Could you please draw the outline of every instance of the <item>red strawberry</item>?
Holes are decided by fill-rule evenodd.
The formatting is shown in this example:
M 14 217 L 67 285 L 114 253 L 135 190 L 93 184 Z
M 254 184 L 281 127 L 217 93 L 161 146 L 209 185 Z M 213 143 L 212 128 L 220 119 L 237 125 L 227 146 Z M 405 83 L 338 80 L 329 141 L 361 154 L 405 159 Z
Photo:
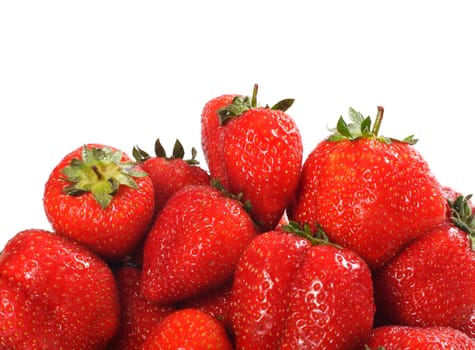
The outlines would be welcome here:
M 257 232 L 251 219 L 239 201 L 225 196 L 214 187 L 201 185 L 191 185 L 185 187 L 172 196 L 158 215 L 145 243 L 143 261 L 143 274 L 141 286 L 142 293 L 147 299 L 162 303 L 172 303 L 198 295 L 223 284 L 231 278 L 238 259 L 244 249 Z
M 370 117 L 364 118 L 360 113 L 350 108 L 350 116 L 353 123 L 347 124 L 341 116 L 335 133 L 317 145 L 305 161 L 295 200 L 289 211 L 290 220 L 314 224 L 318 222 L 327 233 L 330 239 L 336 243 L 354 250 L 363 257 L 373 270 L 382 266 L 394 256 L 404 245 L 441 223 L 445 219 L 446 203 L 438 183 L 423 158 L 413 147 L 414 140 L 410 137 L 403 141 L 377 136 L 384 110 L 379 107 L 376 121 L 372 130 Z
M 143 238 L 149 229 L 154 211 L 154 189 L 151 179 L 144 173 L 140 167 L 131 162 L 128 156 L 115 148 L 97 144 L 90 144 L 79 148 L 65 156 L 51 173 L 45 187 L 44 198 L 44 207 L 48 218 L 54 230 L 58 233 L 72 238 L 87 246 L 105 258 L 112 260 L 119 259 L 131 251 Z
M 171 350 L 182 349 L 205 350 L 232 350 L 233 348 L 225 329 L 215 318 L 203 311 L 189 308 L 189 309 L 178 310 L 167 316 L 155 329 L 149 337 L 141 349 L 144 350 Z
M 229 188 L 226 174 L 223 166 L 224 156 L 222 144 L 223 144 L 223 134 L 224 126 L 221 125 L 218 111 L 232 103 L 234 98 L 238 96 L 234 94 L 227 94 L 214 98 L 207 102 L 204 107 L 201 116 L 201 141 L 204 154 L 210 173 L 214 177 L 219 179 L 225 188 Z
M 304 233 L 312 242 L 290 233 L 279 231 L 269 231 L 256 237 L 245 250 L 236 269 L 230 303 L 230 316 L 237 349 L 353 349 L 362 344 L 370 334 L 375 310 L 370 269 L 363 260 L 350 250 L 336 247 L 326 242 L 311 237 L 308 231 Z
M 20 232 L 9 241 L 0 255 L 0 349 L 16 350 L 31 349 L 105 349 L 118 327 L 120 307 L 116 282 L 110 269 L 102 260 L 79 243 L 46 231 L 30 229 Z
M 206 157 L 213 164 L 218 164 L 210 169 L 211 177 L 218 178 L 231 193 L 243 193 L 243 201 L 249 201 L 252 207 L 251 215 L 263 232 L 275 228 L 292 198 L 300 176 L 303 148 L 300 133 L 295 122 L 285 111 L 292 104 L 293 100 L 284 100 L 271 107 L 258 107 L 256 102 L 257 86 L 256 84 L 252 98 L 238 96 L 233 99 L 232 103 L 216 112 L 214 126 L 219 122 L 216 132 L 219 137 L 215 137 L 212 142 L 205 139 L 203 143 L 212 145 L 220 151 L 215 151 L 209 146 L 204 149 Z M 213 117 L 206 114 L 209 120 Z
M 155 191 L 155 211 L 158 212 L 173 194 L 184 186 L 192 184 L 203 185 L 209 184 L 210 180 L 209 174 L 203 169 L 198 166 L 199 162 L 195 159 L 196 155 L 196 150 L 192 147 L 192 158 L 188 160 L 184 160 L 184 150 L 182 145 L 177 139 L 174 146 L 172 157 L 167 157 L 165 150 L 157 138 L 155 145 L 155 156 L 152 157 L 137 146 L 133 150 L 133 156 L 139 162 L 142 169 L 148 173 L 153 183 Z
M 114 350 L 129 350 L 140 349 L 149 334 L 158 324 L 166 316 L 173 311 L 172 307 L 159 305 L 148 301 L 140 294 L 140 269 L 129 266 L 125 266 L 116 271 L 116 276 L 121 306 L 121 318 L 119 329 L 111 343 L 109 345 L 109 349 Z
M 462 350 L 475 349 L 475 341 L 471 339 L 466 335 L 459 331 L 448 327 L 419 327 L 397 326 L 383 326 L 373 330 L 372 334 L 365 348 L 367 350 L 378 350 L 382 349 L 387 350 L 413 349 L 422 350 L 446 349 L 457 350 Z
M 378 310 L 389 322 L 406 325 L 417 326 L 448 326 L 454 328 L 459 328 L 468 321 L 475 309 L 475 221 L 468 202 L 469 198 L 460 197 L 455 203 L 460 203 L 461 214 L 454 212 L 453 224 L 447 223 L 443 224 L 417 239 L 405 247 L 400 253 L 374 276 L 375 294 Z
M 215 289 L 209 291 L 205 293 L 192 298 L 185 299 L 176 306 L 181 309 L 186 308 L 192 308 L 199 309 L 210 314 L 221 322 L 227 329 L 230 325 L 229 316 L 229 301 L 231 293 L 232 284 L 232 280 L 224 284 Z

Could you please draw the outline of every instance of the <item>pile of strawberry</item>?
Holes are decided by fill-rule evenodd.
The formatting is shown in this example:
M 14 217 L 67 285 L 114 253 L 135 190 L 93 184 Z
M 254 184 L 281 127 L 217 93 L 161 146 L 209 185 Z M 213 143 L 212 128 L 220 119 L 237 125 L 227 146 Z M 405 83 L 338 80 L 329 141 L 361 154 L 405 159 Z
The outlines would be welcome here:
M 135 146 L 131 157 L 116 148 L 100 144 L 87 144 L 66 155 L 50 174 L 44 189 L 44 208 L 52 230 L 27 229 L 14 235 L 0 254 L 0 350 L 41 349 L 373 349 L 475 349 L 475 221 L 470 198 L 438 183 L 422 156 L 415 150 L 413 137 L 399 140 L 378 135 L 384 109 L 379 107 L 375 122 L 350 108 L 350 122 L 340 118 L 335 129 L 303 159 L 302 139 L 296 123 L 286 112 L 294 100 L 286 99 L 271 107 L 257 104 L 257 84 L 251 97 L 226 94 L 207 101 L 201 115 L 202 148 L 208 169 L 199 166 L 194 148 L 191 160 L 184 160 L 184 148 L 178 140 L 170 157 L 157 140 L 154 156 Z

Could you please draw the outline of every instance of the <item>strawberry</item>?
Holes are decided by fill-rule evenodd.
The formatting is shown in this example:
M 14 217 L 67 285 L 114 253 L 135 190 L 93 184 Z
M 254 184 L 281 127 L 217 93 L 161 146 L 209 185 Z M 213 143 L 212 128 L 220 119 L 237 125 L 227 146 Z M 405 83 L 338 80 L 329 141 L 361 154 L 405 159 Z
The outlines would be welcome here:
M 86 248 L 75 241 L 43 230 L 30 229 L 18 233 L 9 241 L 0 255 L 0 349 L 16 350 L 31 349 L 104 349 L 118 328 L 120 307 L 116 282 L 112 272 L 103 260 Z
M 289 99 L 281 101 L 272 107 L 259 107 L 256 102 L 257 84 L 255 86 L 252 98 L 235 96 L 230 104 L 216 111 L 214 108 L 207 109 L 205 121 L 202 127 L 204 136 L 213 135 L 211 140 L 205 139 L 201 142 L 206 146 L 204 151 L 210 165 L 210 174 L 212 178 L 218 178 L 229 192 L 237 194 L 242 193 L 244 201 L 249 201 L 252 207 L 250 214 L 262 231 L 266 231 L 275 228 L 292 198 L 297 185 L 301 169 L 303 147 L 300 133 L 294 120 L 285 112 L 291 105 L 293 100 Z M 213 126 L 215 127 L 214 134 L 208 130 Z M 214 116 L 209 114 L 215 110 Z
M 474 309 L 471 315 L 467 321 L 460 327 L 460 330 L 475 340 L 475 311 Z
M 355 250 L 375 271 L 388 261 L 406 244 L 441 223 L 445 219 L 446 203 L 439 184 L 433 175 L 424 159 L 412 146 L 415 141 L 411 136 L 402 141 L 378 136 L 384 109 L 379 107 L 375 124 L 372 128 L 370 117 L 364 118 L 360 113 L 350 108 L 351 123 L 347 124 L 341 116 L 332 135 L 318 144 L 305 160 L 299 185 L 294 201 L 289 209 L 289 219 L 294 221 L 315 224 L 320 224 L 331 240 L 340 245 Z
M 141 168 L 130 161 L 129 156 L 114 148 L 99 144 L 88 144 L 75 150 L 64 157 L 52 171 L 45 186 L 44 197 L 44 206 L 46 214 L 54 230 L 59 234 L 70 237 L 87 246 L 107 260 L 117 260 L 131 251 L 143 239 L 149 228 L 154 214 L 154 188 L 151 180 Z
M 171 350 L 182 349 L 205 350 L 232 350 L 233 347 L 224 327 L 213 317 L 205 312 L 197 309 L 188 308 L 186 309 L 178 310 L 164 318 L 153 331 L 141 349 L 144 350 Z
M 174 303 L 204 293 L 225 283 L 231 278 L 240 255 L 246 246 L 257 233 L 252 221 L 240 202 L 235 199 L 227 197 L 217 189 L 208 185 L 191 185 L 183 188 L 173 195 L 158 214 L 144 245 L 143 266 L 141 289 L 144 296 L 149 300 L 161 303 Z
M 362 345 L 371 331 L 375 309 L 370 269 L 363 260 L 350 250 L 337 247 L 324 240 L 312 237 L 307 225 L 304 231 L 298 230 L 295 223 L 291 223 L 291 229 L 307 238 L 299 237 L 292 233 L 281 231 L 269 231 L 258 236 L 249 244 L 238 263 L 235 273 L 230 302 L 230 318 L 237 349 L 352 349 Z
M 466 335 L 458 330 L 453 329 L 449 327 L 414 327 L 390 325 L 392 326 L 384 326 L 374 329 L 365 348 L 367 350 L 392 350 L 409 349 L 426 350 L 441 349 L 462 350 L 475 349 L 475 341 L 471 339 Z
M 158 138 L 155 143 L 155 156 L 151 156 L 146 152 L 135 145 L 132 153 L 135 159 L 139 162 L 141 167 L 150 177 L 153 183 L 155 191 L 155 211 L 158 212 L 164 205 L 169 198 L 178 190 L 187 185 L 194 184 L 204 185 L 209 184 L 210 180 L 209 174 L 203 169 L 198 166 L 199 162 L 195 159 L 197 154 L 196 150 L 192 147 L 192 158 L 188 160 L 184 160 L 184 150 L 182 145 L 179 140 L 176 140 L 172 155 L 168 157 L 163 147 Z
M 378 310 L 388 322 L 413 326 L 447 326 L 458 329 L 467 323 L 475 308 L 475 221 L 469 203 L 470 196 L 458 198 L 453 204 L 453 222 L 442 224 L 409 244 L 384 267 L 376 273 L 374 278 L 375 296 Z
M 160 305 L 147 301 L 140 293 L 140 275 L 141 271 L 137 268 L 130 266 L 125 266 L 118 269 L 115 273 L 118 287 L 121 306 L 121 311 L 120 326 L 115 336 L 109 345 L 109 349 L 114 350 L 129 350 L 140 349 L 149 334 L 158 324 L 162 320 L 173 311 L 173 307 Z
M 199 309 L 208 313 L 217 319 L 227 328 L 230 326 L 229 313 L 229 301 L 231 293 L 232 283 L 232 279 L 229 282 L 225 283 L 217 288 L 206 292 L 206 293 L 190 298 L 184 300 L 177 304 L 177 307 L 181 309 L 186 308 L 192 308 Z

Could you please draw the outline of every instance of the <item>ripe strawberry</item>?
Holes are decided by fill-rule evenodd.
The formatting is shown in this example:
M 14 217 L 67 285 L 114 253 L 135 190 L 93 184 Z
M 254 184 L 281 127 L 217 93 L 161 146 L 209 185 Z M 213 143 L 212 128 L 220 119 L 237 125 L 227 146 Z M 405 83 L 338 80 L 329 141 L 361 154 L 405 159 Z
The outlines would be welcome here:
M 457 330 L 447 327 L 420 327 L 398 326 L 384 326 L 374 329 L 365 348 L 367 350 L 378 350 L 382 349 L 387 350 L 413 349 L 422 350 L 446 349 L 457 350 L 462 350 L 475 349 L 475 341 L 471 339 L 463 333 Z
M 430 172 L 428 165 L 417 151 L 413 147 L 414 140 L 410 137 L 403 141 L 377 136 L 384 110 L 379 107 L 376 121 L 372 130 L 370 117 L 364 118 L 360 113 L 350 108 L 350 116 L 353 123 L 347 124 L 341 116 L 335 133 L 318 144 L 305 161 L 295 200 L 288 212 L 290 220 L 312 224 L 319 223 L 327 233 L 330 239 L 336 243 L 354 250 L 363 257 L 373 270 L 379 268 L 388 261 L 406 244 L 442 222 L 445 218 L 446 203 L 437 180 Z
M 44 197 L 44 206 L 46 214 L 54 230 L 59 234 L 70 237 L 87 246 L 106 259 L 111 260 L 117 260 L 131 251 L 144 237 L 150 226 L 154 211 L 154 189 L 151 179 L 144 173 L 140 167 L 131 162 L 128 156 L 117 149 L 98 144 L 89 144 L 75 150 L 64 157 L 51 173 L 45 186 Z
M 118 328 L 120 307 L 116 283 L 110 268 L 98 257 L 80 244 L 65 237 L 41 230 L 30 229 L 20 232 L 9 241 L 0 255 L 0 349 L 16 350 L 31 349 L 104 349 Z
M 230 317 L 237 349 L 352 349 L 362 345 L 371 332 L 375 310 L 370 269 L 363 260 L 350 250 L 337 247 L 311 236 L 308 230 L 302 234 L 310 240 L 280 230 L 266 232 L 256 237 L 245 250 L 236 268 L 230 302 Z
M 204 136 L 212 134 L 212 140 L 203 139 L 202 143 L 208 146 L 204 148 L 206 159 L 214 166 L 209 166 L 211 177 L 219 179 L 227 190 L 234 194 L 243 193 L 243 201 L 249 201 L 252 207 L 250 214 L 263 232 L 275 228 L 292 198 L 297 185 L 301 169 L 303 147 L 300 133 L 295 122 L 285 111 L 289 108 L 293 101 L 289 99 L 281 101 L 272 107 L 258 107 L 256 102 L 257 86 L 256 84 L 252 98 L 236 96 L 231 103 L 215 112 L 213 123 L 209 121 L 214 116 L 209 114 L 216 109 L 211 108 L 204 114 L 206 123 L 202 128 Z M 209 130 L 213 124 L 216 128 L 214 135 Z
M 141 289 L 144 296 L 149 300 L 161 303 L 172 303 L 201 294 L 225 283 L 231 278 L 238 259 L 244 249 L 257 232 L 251 219 L 238 200 L 225 196 L 214 187 L 201 185 L 191 185 L 183 188 L 173 195 L 159 213 L 145 243 L 144 250 Z
M 158 324 L 166 316 L 173 311 L 173 307 L 160 305 L 147 301 L 140 293 L 140 269 L 129 266 L 125 266 L 118 269 L 115 273 L 118 287 L 121 306 L 121 310 L 120 327 L 108 348 L 112 350 L 129 350 L 140 349 L 149 334 Z
M 212 316 L 200 310 L 188 308 L 176 311 L 166 317 L 153 331 L 141 349 L 144 350 L 171 350 L 182 349 L 205 350 L 232 350 L 233 347 L 224 327 Z
M 220 321 L 226 328 L 230 327 L 229 312 L 229 301 L 231 293 L 232 284 L 232 280 L 222 285 L 217 288 L 195 297 L 186 299 L 177 304 L 177 308 L 183 309 L 186 308 L 195 308 L 208 313 Z
M 377 307 L 385 319 L 393 323 L 414 326 L 447 326 L 459 329 L 463 324 L 467 323 L 475 308 L 475 221 L 468 202 L 469 198 L 460 197 L 454 203 L 464 203 L 459 205 L 462 214 L 454 211 L 453 223 L 444 223 L 406 246 L 400 253 L 375 275 L 374 282 Z
M 210 180 L 209 174 L 203 169 L 198 166 L 199 162 L 195 159 L 196 155 L 196 150 L 192 147 L 192 158 L 188 160 L 184 160 L 184 150 L 182 144 L 176 139 L 172 155 L 168 157 L 158 138 L 155 143 L 155 156 L 152 157 L 137 146 L 133 149 L 133 156 L 139 162 L 141 167 L 150 177 L 153 183 L 155 191 L 155 211 L 158 212 L 175 192 L 185 186 L 191 184 L 204 185 L 209 184 Z

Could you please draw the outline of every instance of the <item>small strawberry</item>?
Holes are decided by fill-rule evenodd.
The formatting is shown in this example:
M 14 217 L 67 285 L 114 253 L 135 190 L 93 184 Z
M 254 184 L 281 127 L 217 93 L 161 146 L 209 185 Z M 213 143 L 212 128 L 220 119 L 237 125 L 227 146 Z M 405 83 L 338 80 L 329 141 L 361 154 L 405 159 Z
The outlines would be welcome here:
M 471 339 L 466 335 L 458 330 L 447 327 L 415 327 L 391 325 L 375 328 L 364 349 L 367 350 L 395 350 L 406 349 L 429 350 L 440 349 L 463 350 L 475 349 L 475 341 Z
M 149 300 L 161 303 L 174 303 L 204 293 L 225 283 L 231 278 L 240 255 L 246 246 L 257 233 L 252 221 L 240 202 L 235 199 L 227 197 L 217 189 L 208 185 L 191 185 L 183 188 L 173 195 L 158 214 L 145 243 L 143 259 L 143 269 L 141 287 L 143 295 Z
M 204 185 L 209 184 L 210 180 L 209 174 L 203 169 L 198 166 L 199 162 L 196 159 L 196 150 L 192 147 L 192 158 L 188 160 L 184 160 L 184 150 L 182 145 L 179 140 L 176 140 L 172 155 L 168 157 L 158 138 L 155 143 L 155 156 L 151 156 L 137 146 L 135 146 L 132 153 L 134 157 L 139 163 L 142 169 L 147 172 L 153 183 L 155 191 L 155 211 L 158 212 L 175 192 L 185 186 L 191 184 Z
M 140 293 L 140 269 L 130 266 L 125 266 L 118 269 L 115 273 L 118 287 L 121 306 L 121 311 L 120 326 L 115 336 L 109 345 L 109 350 L 139 350 L 149 334 L 158 324 L 166 316 L 173 311 L 173 307 L 159 305 L 146 300 Z
M 144 350 L 173 350 L 182 349 L 205 350 L 232 350 L 233 347 L 224 327 L 213 317 L 207 313 L 197 309 L 186 309 L 178 310 L 164 318 L 152 332 L 141 349 Z
M 372 128 L 370 117 L 364 118 L 360 113 L 350 108 L 350 116 L 352 123 L 348 124 L 340 117 L 335 133 L 318 144 L 305 161 L 295 200 L 289 210 L 289 220 L 312 224 L 319 223 L 332 241 L 340 245 L 354 250 L 363 257 L 373 270 L 378 269 L 393 257 L 404 245 L 441 223 L 445 219 L 446 203 L 439 184 L 430 171 L 428 165 L 412 145 L 416 141 L 411 137 L 401 141 L 378 135 L 384 108 L 379 107 L 376 122 Z
M 110 269 L 105 262 L 82 245 L 65 237 L 42 230 L 31 229 L 20 232 L 9 241 L 0 255 L 0 349 L 16 350 L 33 349 L 75 349 L 79 350 L 104 349 L 118 328 L 120 307 L 116 282 Z
M 452 223 L 444 223 L 409 244 L 391 260 L 388 264 L 375 274 L 374 281 L 376 302 L 378 310 L 386 320 L 392 323 L 413 326 L 447 326 L 458 329 L 467 323 L 475 308 L 475 220 L 468 202 L 471 196 L 461 197 L 454 201 Z
M 114 148 L 98 144 L 89 144 L 75 150 L 64 157 L 51 173 L 45 186 L 44 197 L 44 206 L 46 214 L 54 230 L 59 234 L 70 237 L 87 246 L 103 257 L 109 260 L 117 260 L 127 254 L 143 239 L 149 228 L 153 218 L 154 208 L 154 188 L 151 180 L 139 166 L 130 161 L 127 155 Z
M 249 201 L 252 207 L 250 214 L 263 232 L 275 228 L 292 198 L 297 185 L 301 169 L 303 147 L 300 133 L 294 120 L 285 112 L 294 101 L 290 99 L 283 100 L 272 107 L 259 107 L 256 102 L 257 84 L 255 86 L 252 98 L 235 96 L 230 104 L 218 110 L 212 109 L 215 113 L 213 123 L 209 122 L 205 130 L 209 129 L 212 124 L 216 128 L 212 142 L 206 139 L 201 142 L 207 146 L 204 150 L 206 157 L 214 166 L 209 166 L 211 178 L 218 178 L 226 189 L 232 193 L 243 193 L 243 201 Z M 214 117 L 207 112 L 206 121 Z
M 192 308 L 199 309 L 208 313 L 217 319 L 228 329 L 230 325 L 229 316 L 229 307 L 232 284 L 232 281 L 225 283 L 217 288 L 195 297 L 186 299 L 177 304 L 177 308 L 183 309 L 184 308 Z
M 230 317 L 237 349 L 352 349 L 362 345 L 371 332 L 375 310 L 370 269 L 363 260 L 350 250 L 337 247 L 322 239 L 318 239 L 312 236 L 307 226 L 303 232 L 291 222 L 291 229 L 307 238 L 299 237 L 295 234 L 281 231 L 269 231 L 256 237 L 245 250 L 236 268 L 230 302 Z

